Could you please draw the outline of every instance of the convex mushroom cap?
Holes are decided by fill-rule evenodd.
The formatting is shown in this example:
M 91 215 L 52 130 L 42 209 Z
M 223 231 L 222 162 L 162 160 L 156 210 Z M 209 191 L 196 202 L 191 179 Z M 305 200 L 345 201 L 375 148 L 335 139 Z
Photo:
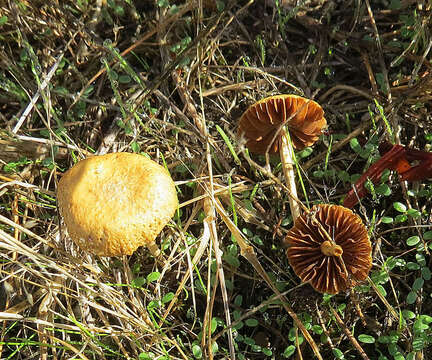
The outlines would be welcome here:
M 297 196 L 294 167 L 295 159 L 293 148 L 299 150 L 316 142 L 326 124 L 323 110 L 320 105 L 313 101 L 296 95 L 277 95 L 262 99 L 248 108 L 240 118 L 238 132 L 246 141 L 246 145 L 251 152 L 262 154 L 280 152 L 283 173 L 286 180 L 286 185 L 289 191 L 289 198 L 291 214 L 294 220 L 300 215 L 300 202 Z
M 285 240 L 288 245 L 287 254 L 290 265 L 303 282 L 309 282 L 318 292 L 334 294 L 352 287 L 359 281 L 365 280 L 372 266 L 371 245 L 366 228 L 359 217 L 350 210 L 342 206 L 321 204 L 313 207 L 309 212 L 298 217 L 293 228 L 288 233 Z
M 282 124 L 286 122 L 294 149 L 300 150 L 305 147 L 313 145 L 318 139 L 327 123 L 324 117 L 324 112 L 320 105 L 314 101 L 295 95 L 277 95 L 265 98 L 250 106 L 242 115 L 239 122 L 239 134 L 244 136 L 246 140 L 246 146 L 250 151 L 260 154 L 264 154 L 269 147 L 269 153 L 276 153 L 280 146 L 282 132 L 276 135 Z
M 69 235 L 82 249 L 101 256 L 131 255 L 139 246 L 147 246 L 153 255 L 158 256 L 160 252 L 155 243 L 155 239 L 174 214 L 178 206 L 178 201 L 174 183 L 167 170 L 155 162 L 141 155 L 128 153 L 111 153 L 106 155 L 90 157 L 79 162 L 65 173 L 59 182 L 57 195 L 60 212 L 64 219 Z

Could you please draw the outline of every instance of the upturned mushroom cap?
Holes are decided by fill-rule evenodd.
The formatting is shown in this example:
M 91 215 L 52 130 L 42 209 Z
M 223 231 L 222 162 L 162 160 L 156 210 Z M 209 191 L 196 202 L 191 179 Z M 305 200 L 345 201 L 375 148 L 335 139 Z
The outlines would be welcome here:
M 174 183 L 167 170 L 155 162 L 141 155 L 128 153 L 113 153 L 105 155 L 91 157 L 79 162 L 65 173 L 59 182 L 57 195 L 60 213 L 63 217 L 70 236 L 82 249 L 97 255 L 104 256 L 131 255 L 139 246 L 155 247 L 155 239 L 174 214 L 178 206 L 178 201 Z
M 297 218 L 294 226 L 288 233 L 285 240 L 288 244 L 287 254 L 290 265 L 303 282 L 309 282 L 318 292 L 334 294 L 352 287 L 359 281 L 366 279 L 372 265 L 371 246 L 366 228 L 359 217 L 350 210 L 342 206 L 321 204 L 313 207 L 308 214 L 304 214 Z M 332 239 L 331 242 L 324 232 L 323 228 Z
M 295 95 L 278 95 L 265 98 L 250 106 L 242 115 L 239 122 L 239 134 L 244 136 L 247 141 L 246 144 L 249 150 L 255 153 L 264 154 L 278 131 L 282 123 L 290 119 L 287 124 L 293 146 L 295 149 L 300 150 L 315 143 L 318 139 L 327 123 L 324 117 L 324 112 L 320 105 L 314 101 Z M 279 150 L 280 134 L 270 146 L 269 153 L 275 153 Z

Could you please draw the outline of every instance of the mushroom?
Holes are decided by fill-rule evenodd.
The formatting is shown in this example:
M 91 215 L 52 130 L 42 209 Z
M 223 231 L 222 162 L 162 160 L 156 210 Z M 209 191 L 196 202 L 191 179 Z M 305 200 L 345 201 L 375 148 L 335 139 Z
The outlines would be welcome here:
M 342 206 L 325 204 L 320 204 L 315 206 L 308 212 L 299 217 L 286 236 L 285 241 L 288 245 L 287 256 L 290 264 L 296 274 L 304 282 L 309 282 L 318 292 L 334 294 L 352 287 L 358 282 L 366 279 L 372 266 L 371 245 L 366 228 L 359 217 L 350 210 Z
M 174 183 L 166 169 L 155 162 L 141 155 L 129 153 L 111 153 L 100 156 L 94 156 L 80 161 L 65 173 L 59 181 L 57 194 L 59 210 L 64 219 L 65 224 L 71 239 L 83 249 L 100 256 L 107 256 L 130 255 L 140 246 L 146 246 L 155 257 L 160 256 L 160 251 L 155 242 L 156 237 L 170 220 L 179 206 Z
M 277 95 L 262 99 L 248 108 L 239 119 L 239 134 L 244 136 L 246 140 L 246 145 L 251 152 L 260 154 L 280 152 L 283 170 L 287 185 L 291 193 L 290 204 L 291 213 L 294 221 L 300 214 L 294 175 L 294 158 L 293 148 L 300 150 L 315 143 L 319 137 L 327 123 L 324 117 L 324 112 L 320 105 L 314 101 L 295 95 Z M 284 128 L 287 124 L 288 131 Z

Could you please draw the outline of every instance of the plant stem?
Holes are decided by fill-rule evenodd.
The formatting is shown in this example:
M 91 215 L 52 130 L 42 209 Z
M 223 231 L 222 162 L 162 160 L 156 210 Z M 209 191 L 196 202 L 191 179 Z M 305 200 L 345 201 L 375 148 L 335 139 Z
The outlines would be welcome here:
M 151 243 L 146 244 L 146 246 L 150 253 L 156 258 L 158 258 L 160 256 L 161 252 L 159 248 L 154 242 L 149 242 Z
M 281 294 L 259 261 L 253 248 L 247 241 L 245 237 L 227 215 L 224 210 L 220 201 L 216 197 L 215 202 L 216 210 L 236 240 L 240 248 L 241 254 L 254 268 L 267 284 L 272 291 L 282 300 L 282 305 L 286 311 L 292 318 L 295 324 L 300 330 L 312 349 L 317 359 L 322 360 L 323 358 L 321 355 L 318 347 L 314 340 L 293 309 L 289 304 L 289 302 L 287 298 Z

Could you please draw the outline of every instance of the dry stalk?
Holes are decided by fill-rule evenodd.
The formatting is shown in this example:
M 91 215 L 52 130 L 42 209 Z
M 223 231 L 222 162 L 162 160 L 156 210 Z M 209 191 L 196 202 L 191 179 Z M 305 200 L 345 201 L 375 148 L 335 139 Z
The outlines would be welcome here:
M 214 88 L 209 89 L 203 92 L 202 97 L 215 96 L 219 95 L 228 91 L 234 91 L 238 92 L 242 90 L 249 89 L 253 89 L 261 86 L 267 82 L 263 79 L 259 80 L 256 80 L 239 83 L 232 84 Z
M 38 90 L 29 103 L 11 132 L 15 135 L 19 130 L 29 114 L 36 104 L 39 98 L 43 93 L 50 82 L 52 77 L 57 69 L 63 57 L 66 50 L 63 51 L 59 56 L 55 63 L 54 63 L 46 77 L 45 77 Z M 72 41 L 71 38 L 65 48 L 66 49 Z
M 178 9 L 176 13 L 170 17 L 165 19 L 163 26 L 165 27 L 181 18 L 183 15 L 193 9 L 195 5 L 195 1 L 191 1 Z M 158 26 L 149 31 L 133 44 L 119 54 L 123 57 L 132 51 L 158 32 L 160 31 L 160 27 Z M 102 67 L 87 83 L 81 90 L 77 96 L 74 101 L 70 106 L 71 109 L 80 99 L 89 86 L 97 80 L 100 76 L 106 72 L 106 68 Z M 111 68 L 114 63 L 113 61 L 109 64 Z
M 283 189 L 288 195 L 291 198 L 300 206 L 303 211 L 308 211 L 308 208 L 292 193 L 291 189 L 290 189 L 284 184 L 270 171 L 267 168 L 263 167 L 251 159 L 249 155 L 243 150 L 242 151 L 243 155 L 250 165 L 261 171 L 262 173 L 270 179 L 276 184 L 283 188 Z
M 330 95 L 334 92 L 338 90 L 342 90 L 356 94 L 364 97 L 367 99 L 372 101 L 374 99 L 373 96 L 368 93 L 367 92 L 352 86 L 340 84 L 334 86 L 328 90 L 322 95 L 320 97 L 318 102 L 323 103 L 327 98 Z
M 255 225 L 260 228 L 271 233 L 272 229 L 259 217 L 258 213 L 255 209 L 251 210 L 246 208 L 245 204 L 241 200 L 234 198 L 236 212 L 240 215 L 245 222 Z M 225 192 L 217 194 L 227 206 L 232 206 L 231 199 L 227 191 Z
M 241 192 L 253 189 L 253 186 L 250 186 L 240 183 L 236 184 L 233 184 L 230 190 L 226 187 L 219 186 L 216 184 L 214 186 L 218 188 L 214 190 L 214 195 L 219 196 L 226 197 L 230 191 L 233 193 L 241 193 Z M 196 196 L 195 197 L 180 204 L 179 203 L 179 208 L 181 208 L 200 201 L 211 196 L 207 193 L 203 193 L 203 194 Z M 202 179 L 207 178 L 209 177 L 204 177 L 199 179 L 194 179 L 197 180 L 204 180 Z M 178 185 L 178 182 L 176 182 L 176 185 Z
M 363 121 L 359 126 L 350 133 L 342 140 L 339 141 L 333 145 L 332 144 L 331 152 L 336 152 L 350 142 L 350 140 L 358 136 L 359 135 L 368 128 L 370 127 L 370 123 L 371 122 Z M 324 151 L 317 155 L 315 157 L 308 161 L 303 165 L 302 164 L 302 169 L 305 171 L 326 157 L 328 153 L 328 151 Z
M 315 306 L 316 310 L 319 321 L 320 324 L 323 330 L 323 331 L 327 338 L 327 340 L 331 349 L 333 350 L 335 347 L 331 338 L 330 333 L 327 328 L 326 323 L 323 318 L 317 302 L 316 301 Z
M 208 132 L 204 113 L 199 114 L 194 104 L 194 101 L 186 85 L 177 72 L 173 71 L 171 75 L 177 85 L 177 90 L 186 108 L 186 113 L 191 117 L 201 136 L 205 139 L 206 156 L 209 178 L 209 189 L 206 189 L 213 201 L 209 201 L 209 199 L 205 198 L 203 207 L 208 223 L 209 230 L 215 254 L 217 266 L 217 273 L 220 283 L 225 315 L 226 323 L 230 328 L 231 322 L 228 297 L 226 288 L 224 272 L 222 264 L 221 251 L 219 244 L 215 220 L 214 198 L 215 194 L 211 154 L 210 147 L 217 148 L 216 144 Z M 211 318 L 207 317 L 212 313 L 212 306 L 209 297 L 210 293 L 208 290 L 207 303 L 207 310 L 203 325 L 205 329 L 210 329 Z M 235 356 L 234 341 L 231 329 L 228 333 L 228 341 L 231 360 L 235 360 Z M 212 357 L 211 346 L 211 334 L 209 330 L 208 334 L 209 340 L 209 356 Z M 202 101 L 202 91 L 200 91 L 201 103 Z M 205 341 L 205 337 L 203 337 L 203 342 Z M 210 287 L 210 282 L 207 283 Z
M 391 105 L 392 99 L 391 88 L 390 86 L 387 67 L 386 66 L 384 58 L 384 54 L 380 37 L 371 6 L 369 0 L 365 0 L 365 2 L 374 33 L 377 46 L 378 50 L 378 59 L 380 63 L 382 73 L 383 73 L 385 85 L 386 85 L 388 93 L 388 101 Z
M 246 319 L 250 317 L 261 309 L 272 304 L 283 296 L 287 295 L 287 294 L 293 290 L 293 288 L 290 289 L 285 291 L 279 295 L 275 295 L 273 296 L 269 299 L 263 302 L 259 305 L 249 310 L 244 314 L 241 316 L 231 324 L 231 327 L 234 327 L 241 322 Z M 215 341 L 228 331 L 228 327 L 225 327 L 225 328 L 215 335 L 211 340 Z
M 192 260 L 192 264 L 193 266 L 197 265 L 201 258 L 208 245 L 210 237 L 210 227 L 211 219 L 210 217 L 206 217 L 203 222 L 203 233 L 201 237 L 198 242 L 199 244 L 198 248 Z M 159 323 L 159 327 L 161 327 L 166 318 L 175 304 L 186 283 L 188 278 L 192 276 L 192 268 L 184 276 L 181 281 L 173 298 L 167 308 L 160 322 Z
M 301 345 L 299 341 L 298 327 L 295 327 L 295 342 L 297 350 L 298 356 L 297 358 L 300 360 L 303 360 L 303 356 L 301 350 Z
M 235 238 L 241 250 L 241 255 L 245 257 L 276 295 L 280 296 L 282 301 L 282 305 L 287 312 L 292 318 L 297 327 L 299 328 L 311 347 L 317 358 L 321 360 L 323 359 L 320 353 L 317 345 L 292 308 L 288 304 L 288 300 L 283 296 L 281 294 L 265 271 L 258 259 L 252 247 L 241 232 L 228 216 L 222 206 L 219 200 L 215 198 L 216 204 L 215 202 L 216 209 L 227 227 Z
M 330 307 L 332 313 L 336 320 L 338 324 L 343 330 L 350 341 L 357 350 L 361 356 L 364 360 L 370 360 L 369 358 L 351 332 L 346 326 L 335 310 L 331 307 Z
M 51 156 L 51 149 L 48 145 L 44 144 L 31 142 L 27 141 L 15 141 L 5 140 L 1 139 L 4 136 L 0 133 L 0 155 L 1 159 L 6 162 L 16 161 L 24 156 L 31 159 L 38 159 Z M 55 156 L 55 160 L 64 159 L 68 156 L 68 151 L 64 148 L 59 148 Z
M 372 92 L 375 98 L 379 97 L 378 87 L 373 70 L 369 60 L 369 57 L 367 53 L 361 50 L 360 54 L 364 64 L 367 70 L 369 78 L 369 82 L 370 82 L 372 88 Z
M 90 359 L 83 354 L 82 355 L 82 350 L 80 350 L 75 347 L 68 342 L 48 334 L 46 336 L 50 338 L 51 339 L 53 343 L 58 343 L 60 344 L 71 351 L 72 352 L 79 358 L 83 360 L 88 360 Z
M 370 278 L 371 277 L 367 277 L 367 280 L 369 284 L 374 290 L 380 299 L 384 304 L 392 316 L 393 316 L 394 320 L 399 321 L 399 317 L 395 310 L 390 304 L 387 300 L 381 293 L 380 291 L 375 284 Z

